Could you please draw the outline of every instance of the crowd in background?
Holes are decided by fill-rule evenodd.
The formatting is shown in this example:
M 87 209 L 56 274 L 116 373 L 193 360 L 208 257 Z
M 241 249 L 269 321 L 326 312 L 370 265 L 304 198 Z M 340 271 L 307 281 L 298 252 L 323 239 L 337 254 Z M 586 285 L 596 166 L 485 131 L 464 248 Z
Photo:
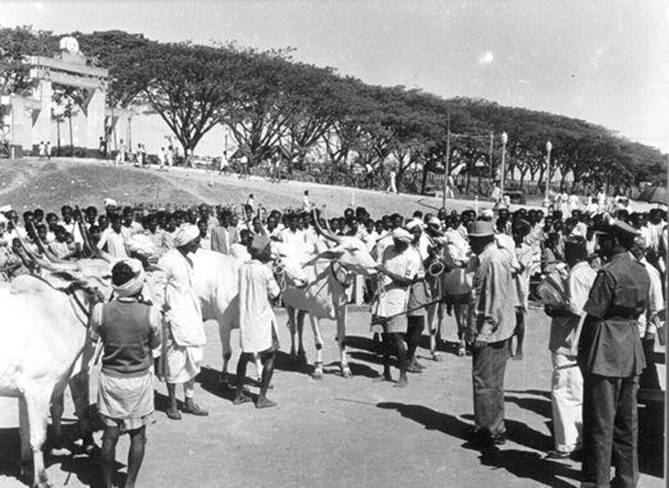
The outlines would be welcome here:
M 0 265 L 5 281 L 22 272 L 24 264 L 13 251 L 19 237 L 32 253 L 66 260 L 87 256 L 86 238 L 113 260 L 136 256 L 146 267 L 176 247 L 185 225 L 198 230 L 197 245 L 250 263 L 254 243 L 259 237 L 310 250 L 326 244 L 321 228 L 331 235 L 358 237 L 378 264 L 381 279 L 364 281 L 365 299 L 373 309 L 372 330 L 378 338 L 384 361 L 381 379 L 392 381 L 389 357 L 395 353 L 400 374 L 396 386 L 408 385 L 408 373 L 420 373 L 425 367 L 416 360 L 417 342 L 426 326 L 430 332 L 432 357 L 438 361 L 435 339 L 445 315 L 455 315 L 458 331 L 458 355 L 472 355 L 476 442 L 493 445 L 505 443 L 503 380 L 507 357 L 521 359 L 526 315 L 531 300 L 543 306 L 551 321 L 549 348 L 554 368 L 551 386 L 556 448 L 547 455 L 556 458 L 568 457 L 587 449 L 589 457 L 583 468 L 586 476 L 601 481 L 611 462 L 609 445 L 636 446 L 637 426 L 629 411 L 638 387 L 661 389 L 652 354 L 664 304 L 663 282 L 666 270 L 667 211 L 660 207 L 644 212 L 630 212 L 625 202 L 615 205 L 599 194 L 585 203 L 559 195 L 550 210 L 519 208 L 512 213 L 502 200 L 493 208 L 480 211 L 440 209 L 433 213 L 416 210 L 410 215 L 398 213 L 373 216 L 365 207 L 347 208 L 341 216 L 326 216 L 317 211 L 306 190 L 300 209 L 268 209 L 258 204 L 252 193 L 241 206 L 209 205 L 158 208 L 150 204 L 120 205 L 113 199 L 105 199 L 102 211 L 93 205 L 82 210 L 65 204 L 58 213 L 37 208 L 19 214 L 10 206 L 0 207 Z M 630 449 L 613 461 L 628 479 L 639 475 Z M 618 347 L 624 357 L 633 357 L 632 367 L 601 356 L 601 349 Z M 626 431 L 605 432 L 619 415 L 628 415 L 623 421 Z M 606 332 L 594 338 L 591 331 L 598 327 Z M 601 444 L 603 435 L 611 444 Z

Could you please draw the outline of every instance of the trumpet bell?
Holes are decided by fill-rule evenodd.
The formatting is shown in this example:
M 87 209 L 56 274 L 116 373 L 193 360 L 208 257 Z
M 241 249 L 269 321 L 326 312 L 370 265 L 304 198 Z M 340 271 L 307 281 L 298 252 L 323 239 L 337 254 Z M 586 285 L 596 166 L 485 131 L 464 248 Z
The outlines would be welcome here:
M 435 277 L 439 276 L 440 275 L 444 272 L 445 268 L 443 261 L 439 260 L 434 260 L 429 264 L 428 269 L 427 271 L 430 276 Z

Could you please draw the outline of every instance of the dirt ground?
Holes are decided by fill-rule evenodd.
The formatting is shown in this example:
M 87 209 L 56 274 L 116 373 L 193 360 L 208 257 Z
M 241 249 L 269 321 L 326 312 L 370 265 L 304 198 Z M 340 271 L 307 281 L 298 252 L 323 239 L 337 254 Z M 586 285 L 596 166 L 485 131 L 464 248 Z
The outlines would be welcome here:
M 465 443 L 472 424 L 471 359 L 454 356 L 452 347 L 445 348 L 441 364 L 423 358 L 427 371 L 410 377 L 410 387 L 399 390 L 386 383 L 371 382 L 381 367 L 368 337 L 369 314 L 357 308 L 349 313 L 348 350 L 354 377 L 346 380 L 337 373 L 338 354 L 333 323 L 324 323 L 326 375 L 322 382 L 310 378 L 311 367 L 303 367 L 286 354 L 290 344 L 286 327 L 280 329 L 282 348 L 271 398 L 278 402 L 278 409 L 258 410 L 249 404 L 236 407 L 231 404 L 231 391 L 219 389 L 217 370 L 221 368 L 220 346 L 215 325 L 207 324 L 208 342 L 196 400 L 211 412 L 208 418 L 185 417 L 180 423 L 168 420 L 164 413 L 165 387 L 156 381 L 157 411 L 148 432 L 149 442 L 138 485 L 144 487 L 342 487 L 525 486 L 578 487 L 579 463 L 545 460 L 542 454 L 552 447 L 550 425 L 550 357 L 547 349 L 548 321 L 542 312 L 530 311 L 524 361 L 509 361 L 506 379 L 506 413 L 509 442 L 497 451 L 479 452 Z M 198 170 L 174 169 L 170 172 L 136 169 L 129 165 L 119 168 L 94 160 L 53 160 L 49 162 L 30 160 L 0 162 L 0 205 L 10 203 L 19 211 L 37 206 L 55 210 L 65 203 L 101 206 L 103 197 L 114 197 L 124 204 L 140 202 L 189 204 L 243 202 L 252 191 L 257 201 L 273 209 L 300 205 L 304 189 L 309 189 L 312 201 L 332 215 L 340 215 L 347 206 L 365 205 L 374 215 L 394 212 L 431 211 L 441 205 L 440 199 L 294 182 L 272 183 L 260 178 L 240 179 L 232 175 L 221 176 Z M 0 398 L 0 488 L 26 486 L 17 479 L 18 440 L 16 400 Z M 55 486 L 98 486 L 99 468 L 85 456 L 59 453 L 47 457 L 48 473 Z M 661 448 L 653 441 L 662 430 L 660 414 L 642 434 L 642 487 L 664 487 L 660 469 Z M 118 447 L 119 482 L 123 480 L 128 443 L 124 438 Z M 476 206 L 473 201 L 448 200 L 448 208 L 462 209 Z M 305 332 L 309 363 L 314 357 L 312 333 Z M 453 339 L 454 323 L 446 320 L 447 337 Z M 66 418 L 72 419 L 72 405 L 66 405 Z M 285 315 L 280 311 L 280 322 L 285 325 Z
M 509 442 L 498 450 L 482 452 L 467 446 L 467 437 L 472 425 L 471 358 L 458 358 L 451 347 L 444 348 L 442 363 L 421 359 L 428 368 L 424 373 L 411 375 L 409 388 L 397 389 L 386 383 L 374 383 L 371 377 L 381 370 L 368 335 L 369 315 L 357 307 L 349 312 L 348 350 L 354 377 L 346 380 L 337 373 L 338 350 L 334 341 L 334 324 L 324 323 L 324 358 L 328 372 L 321 382 L 310 378 L 311 367 L 303 368 L 286 354 L 290 345 L 284 314 L 279 313 L 281 350 L 271 398 L 279 403 L 277 408 L 257 411 L 252 404 L 232 406 L 230 391 L 217 388 L 217 371 L 221 366 L 219 339 L 214 324 L 208 324 L 204 367 L 196 393 L 196 400 L 211 413 L 206 419 L 187 416 L 180 422 L 171 421 L 164 416 L 164 385 L 156 382 L 158 410 L 148 431 L 149 441 L 139 481 L 141 487 L 390 487 L 542 486 L 561 487 L 578 486 L 580 464 L 573 461 L 544 460 L 544 452 L 552 447 L 550 426 L 551 410 L 548 390 L 550 383 L 550 361 L 547 349 L 548 321 L 542 311 L 529 311 L 525 358 L 521 361 L 509 361 L 506 377 L 506 416 Z M 16 401 L 3 399 L 0 404 L 0 488 L 25 486 L 16 479 L 15 463 L 18 456 L 18 434 L 15 428 Z M 98 467 L 85 456 L 48 456 L 48 473 L 55 486 L 95 486 L 99 481 Z M 664 487 L 658 462 L 661 448 L 651 440 L 661 428 L 659 416 L 654 428 L 641 434 L 644 445 L 641 460 L 643 474 L 640 487 Z M 122 439 L 117 454 L 120 482 L 124 477 L 127 439 Z M 310 363 L 314 356 L 312 334 L 304 333 Z M 446 321 L 447 337 L 453 339 L 454 324 L 450 318 Z M 65 417 L 73 418 L 68 405 Z M 247 375 L 255 376 L 252 365 Z

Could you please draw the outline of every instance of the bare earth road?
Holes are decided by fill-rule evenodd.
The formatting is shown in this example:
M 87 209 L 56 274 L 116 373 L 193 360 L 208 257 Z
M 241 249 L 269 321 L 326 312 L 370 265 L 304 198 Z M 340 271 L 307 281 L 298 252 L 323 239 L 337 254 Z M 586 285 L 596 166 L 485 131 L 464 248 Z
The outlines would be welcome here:
M 332 323 L 324 327 L 324 359 L 331 373 L 318 382 L 285 354 L 281 354 L 271 398 L 278 402 L 279 408 L 258 411 L 251 404 L 232 406 L 229 391 L 218 389 L 213 370 L 221 368 L 219 338 L 212 323 L 207 325 L 208 338 L 203 371 L 196 393 L 198 401 L 211 412 L 208 418 L 185 417 L 180 423 L 168 420 L 162 411 L 156 411 L 154 424 L 150 426 L 146 457 L 138 485 L 144 487 L 380 487 L 463 487 L 476 486 L 563 487 L 578 486 L 579 464 L 570 460 L 556 461 L 542 459 L 544 451 L 551 448 L 549 387 L 550 363 L 547 349 L 548 323 L 543 312 L 530 310 L 525 360 L 509 362 L 506 378 L 506 413 L 509 442 L 498 450 L 482 453 L 467 446 L 466 439 L 472 423 L 471 358 L 457 358 L 450 349 L 444 352 L 441 364 L 422 359 L 429 368 L 422 374 L 411 376 L 409 388 L 399 390 L 386 383 L 375 383 L 370 379 L 380 368 L 367 333 L 369 316 L 358 309 L 349 313 L 349 350 L 354 377 L 347 380 L 336 374 L 337 351 Z M 15 463 L 18 456 L 18 434 L 15 425 L 16 405 L 14 400 L 0 401 L 0 488 L 25 486 L 16 479 Z M 95 486 L 100 482 L 97 467 L 84 456 L 48 457 L 48 473 L 55 486 Z M 649 446 L 642 458 L 644 488 L 665 486 L 657 474 L 658 447 Z M 119 482 L 123 479 L 127 442 L 126 438 L 119 444 Z M 163 409 L 165 386 L 156 382 L 157 404 Z M 287 329 L 280 327 L 282 351 L 290 349 Z M 305 334 L 309 358 L 313 360 L 312 338 Z M 446 328 L 452 335 L 454 325 L 449 317 Z M 644 442 L 649 443 L 652 435 L 643 433 Z M 285 324 L 285 314 L 279 313 L 280 324 Z M 73 415 L 68 405 L 65 416 Z

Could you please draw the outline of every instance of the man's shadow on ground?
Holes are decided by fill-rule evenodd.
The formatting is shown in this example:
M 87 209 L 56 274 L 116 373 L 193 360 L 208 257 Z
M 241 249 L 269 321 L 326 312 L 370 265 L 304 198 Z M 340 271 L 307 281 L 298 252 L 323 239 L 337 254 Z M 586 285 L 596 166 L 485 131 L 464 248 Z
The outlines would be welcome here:
M 472 425 L 464 422 L 455 416 L 439 412 L 423 406 L 390 402 L 382 402 L 377 404 L 378 408 L 397 410 L 403 417 L 408 418 L 422 425 L 428 430 L 439 430 L 445 434 L 464 440 L 463 448 L 480 452 L 479 459 L 482 465 L 505 469 L 519 478 L 532 480 L 547 486 L 562 488 L 570 488 L 578 484 L 580 477 L 580 472 L 565 464 L 543 458 L 539 453 L 517 449 L 493 448 L 480 449 L 475 447 L 468 442 L 472 429 Z M 507 437 L 514 442 L 534 449 L 543 450 L 551 439 L 519 422 L 507 421 Z M 572 479 L 575 483 L 568 483 L 557 476 Z
M 664 423 L 664 416 L 662 404 L 639 405 L 638 416 L 639 433 L 638 440 L 638 450 L 639 468 L 641 473 L 661 478 L 663 474 L 663 459 L 664 447 L 663 443 Z M 534 390 L 530 389 L 525 391 L 511 390 L 506 390 L 505 401 L 514 403 L 520 407 L 546 418 L 546 424 L 551 433 L 553 428 L 552 415 L 551 396 L 549 391 Z M 510 393 L 519 394 L 516 396 L 508 395 Z M 507 426 L 512 425 L 507 420 Z

